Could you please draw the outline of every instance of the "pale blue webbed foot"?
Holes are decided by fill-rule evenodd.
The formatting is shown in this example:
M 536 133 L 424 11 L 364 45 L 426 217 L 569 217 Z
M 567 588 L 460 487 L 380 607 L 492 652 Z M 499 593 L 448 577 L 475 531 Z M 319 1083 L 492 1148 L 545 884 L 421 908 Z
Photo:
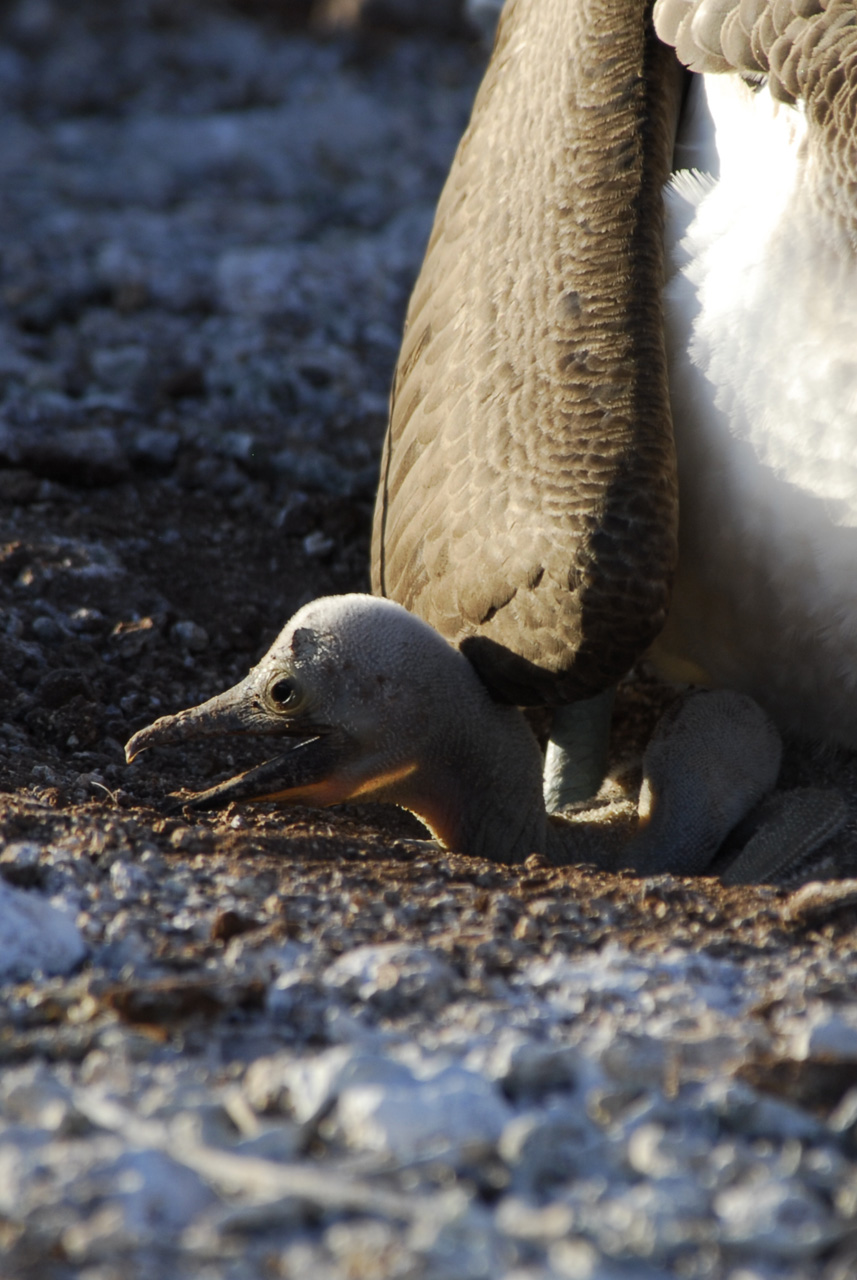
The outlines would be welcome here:
M 569 805 L 588 799 L 597 793 L 607 771 L 610 730 L 615 691 L 612 687 L 595 697 L 556 708 L 544 763 L 543 785 L 545 805 L 548 813 L 554 813 Z
M 663 717 L 645 753 L 639 806 L 640 828 L 625 853 L 624 864 L 644 875 L 667 873 L 692 876 L 707 871 L 726 838 L 749 815 L 753 834 L 723 875 L 723 883 L 735 885 L 774 879 L 785 875 L 840 829 L 848 813 L 839 793 L 807 788 L 771 796 L 779 771 L 782 749 L 780 734 L 765 713 L 749 696 L 726 690 L 690 694 Z

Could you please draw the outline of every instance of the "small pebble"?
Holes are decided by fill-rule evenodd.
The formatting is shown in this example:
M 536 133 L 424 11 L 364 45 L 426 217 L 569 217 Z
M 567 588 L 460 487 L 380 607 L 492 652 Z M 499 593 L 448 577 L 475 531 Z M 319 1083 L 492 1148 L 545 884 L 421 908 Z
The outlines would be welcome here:
M 353 1148 L 387 1153 L 400 1159 L 424 1150 L 448 1157 L 450 1151 L 484 1152 L 495 1146 L 511 1111 L 498 1092 L 477 1075 L 458 1067 L 449 1067 L 428 1080 L 386 1085 L 351 1082 L 339 1092 L 336 1123 L 345 1141 Z
M 49 975 L 70 973 L 82 961 L 87 949 L 84 940 L 71 918 L 63 911 L 54 906 L 40 893 L 12 888 L 0 878 L 0 980 L 22 981 L 40 973 Z
M 192 621 L 179 621 L 170 628 L 170 636 L 175 642 L 193 653 L 198 653 L 203 651 L 209 646 L 209 637 L 205 628 Z
M 46 616 L 40 616 L 33 621 L 31 629 L 34 636 L 42 642 L 51 643 L 58 641 L 63 638 L 63 629 L 53 618 Z

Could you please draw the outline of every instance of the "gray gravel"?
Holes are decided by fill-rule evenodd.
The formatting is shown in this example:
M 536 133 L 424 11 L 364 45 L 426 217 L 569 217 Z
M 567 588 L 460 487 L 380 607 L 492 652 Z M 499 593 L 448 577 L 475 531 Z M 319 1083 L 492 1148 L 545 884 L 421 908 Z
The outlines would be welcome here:
M 139 1007 L 132 1028 L 104 1005 L 105 978 L 160 972 L 147 951 L 144 903 L 177 904 L 170 928 L 207 933 L 206 913 L 193 870 L 163 878 L 156 898 L 152 871 L 116 860 L 97 900 L 79 880 L 54 898 L 76 907 L 89 939 L 87 966 L 63 986 L 35 976 L 25 989 L 8 988 L 7 1024 L 26 1025 L 28 1011 L 49 1000 L 66 1004 L 66 1027 L 87 1032 L 75 1060 L 7 1065 L 0 1082 L 0 1207 L 16 1274 L 132 1275 L 537 1277 L 848 1277 L 855 1264 L 857 1089 L 851 1088 L 827 1117 L 746 1084 L 741 1070 L 767 1060 L 819 1064 L 855 1075 L 857 1036 L 856 965 L 787 967 L 770 959 L 738 964 L 676 948 L 636 955 L 620 943 L 572 957 L 554 953 L 475 983 L 435 947 L 394 943 L 348 948 L 338 958 L 307 944 L 249 945 L 239 937 L 185 989 L 205 1014 L 205 999 L 235 1002 L 231 1016 L 170 1044 Z M 243 887 L 214 867 L 219 910 L 241 906 Z

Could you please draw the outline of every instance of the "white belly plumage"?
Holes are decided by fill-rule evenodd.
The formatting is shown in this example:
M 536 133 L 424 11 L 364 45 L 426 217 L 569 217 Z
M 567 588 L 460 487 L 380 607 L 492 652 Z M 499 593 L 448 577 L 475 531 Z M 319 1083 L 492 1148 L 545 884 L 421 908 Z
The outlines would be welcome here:
M 853 243 L 816 205 L 802 147 L 803 119 L 793 108 L 776 107 L 765 89 L 755 93 L 734 76 L 699 79 L 704 100 L 697 103 L 682 145 L 707 169 L 719 161 L 720 179 L 681 173 L 667 192 L 668 281 L 665 294 L 671 391 L 680 480 L 680 560 L 669 621 L 651 656 L 672 677 L 735 687 L 754 695 L 785 728 L 857 746 L 857 259 Z

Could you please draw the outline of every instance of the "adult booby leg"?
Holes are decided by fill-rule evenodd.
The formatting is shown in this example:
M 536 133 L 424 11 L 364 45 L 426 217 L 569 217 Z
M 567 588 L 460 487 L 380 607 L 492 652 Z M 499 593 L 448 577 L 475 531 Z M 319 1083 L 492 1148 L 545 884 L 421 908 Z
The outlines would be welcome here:
M 549 814 L 571 804 L 589 798 L 597 792 L 606 773 L 612 713 L 616 689 L 611 687 L 595 697 L 556 708 L 544 763 L 544 793 L 545 805 Z

